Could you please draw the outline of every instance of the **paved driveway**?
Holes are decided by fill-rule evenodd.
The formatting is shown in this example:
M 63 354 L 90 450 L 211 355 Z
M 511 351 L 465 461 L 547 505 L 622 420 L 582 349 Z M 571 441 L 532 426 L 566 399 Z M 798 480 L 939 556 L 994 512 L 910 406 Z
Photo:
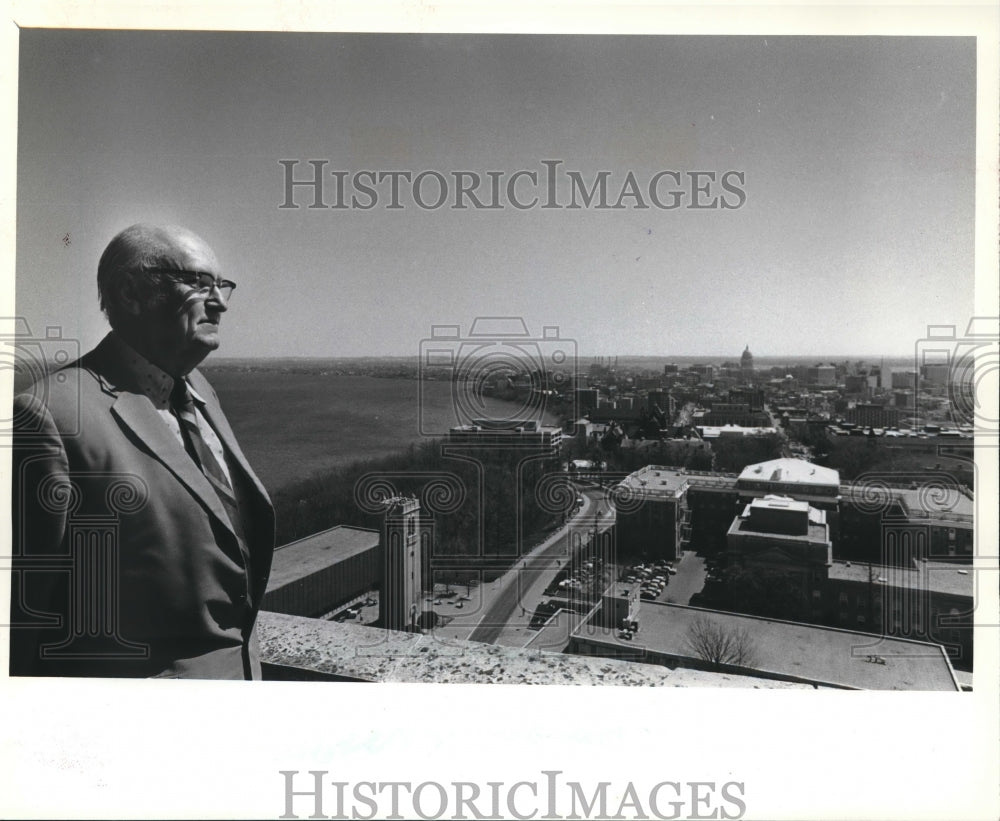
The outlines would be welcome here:
M 669 583 L 660 598 L 666 602 L 684 605 L 688 605 L 692 597 L 703 589 L 706 578 L 706 571 L 704 559 L 692 551 L 683 551 L 680 561 L 673 563 L 678 573 L 670 577 Z

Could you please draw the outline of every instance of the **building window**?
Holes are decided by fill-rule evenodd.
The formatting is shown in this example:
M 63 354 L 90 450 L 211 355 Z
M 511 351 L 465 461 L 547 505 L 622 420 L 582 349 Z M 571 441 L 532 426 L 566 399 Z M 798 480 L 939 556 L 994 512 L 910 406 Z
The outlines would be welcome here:
M 862 614 L 858 614 L 856 618 L 858 624 L 865 624 L 866 620 L 866 617 Z

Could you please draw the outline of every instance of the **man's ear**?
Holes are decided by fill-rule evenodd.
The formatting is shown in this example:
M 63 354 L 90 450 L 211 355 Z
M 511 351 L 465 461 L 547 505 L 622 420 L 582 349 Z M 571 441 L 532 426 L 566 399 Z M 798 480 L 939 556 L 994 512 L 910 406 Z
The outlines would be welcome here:
M 132 316 L 139 316 L 142 312 L 142 302 L 136 288 L 134 281 L 130 279 L 126 279 L 118 296 L 118 300 L 121 307 L 126 313 Z

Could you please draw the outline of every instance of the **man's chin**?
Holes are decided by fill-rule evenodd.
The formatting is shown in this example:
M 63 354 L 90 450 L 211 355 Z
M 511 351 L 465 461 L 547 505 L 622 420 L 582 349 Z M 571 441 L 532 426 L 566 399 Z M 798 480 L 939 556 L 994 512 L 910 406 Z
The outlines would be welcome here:
M 219 348 L 221 341 L 217 330 L 213 328 L 211 331 L 202 330 L 195 336 L 195 343 L 205 350 L 206 354 Z

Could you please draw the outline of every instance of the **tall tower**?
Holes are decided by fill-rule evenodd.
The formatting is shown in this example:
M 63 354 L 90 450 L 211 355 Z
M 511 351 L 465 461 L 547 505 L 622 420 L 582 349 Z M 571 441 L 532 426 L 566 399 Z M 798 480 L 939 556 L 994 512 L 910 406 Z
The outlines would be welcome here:
M 381 540 L 383 555 L 383 579 L 380 594 L 380 626 L 388 630 L 410 631 L 416 628 L 419 620 L 422 585 L 421 537 L 420 528 L 420 505 L 416 498 L 399 496 L 385 500 L 386 509 L 381 530 Z
M 747 345 L 741 356 L 740 364 L 742 380 L 746 383 L 752 382 L 754 370 L 753 363 L 753 357 Z

